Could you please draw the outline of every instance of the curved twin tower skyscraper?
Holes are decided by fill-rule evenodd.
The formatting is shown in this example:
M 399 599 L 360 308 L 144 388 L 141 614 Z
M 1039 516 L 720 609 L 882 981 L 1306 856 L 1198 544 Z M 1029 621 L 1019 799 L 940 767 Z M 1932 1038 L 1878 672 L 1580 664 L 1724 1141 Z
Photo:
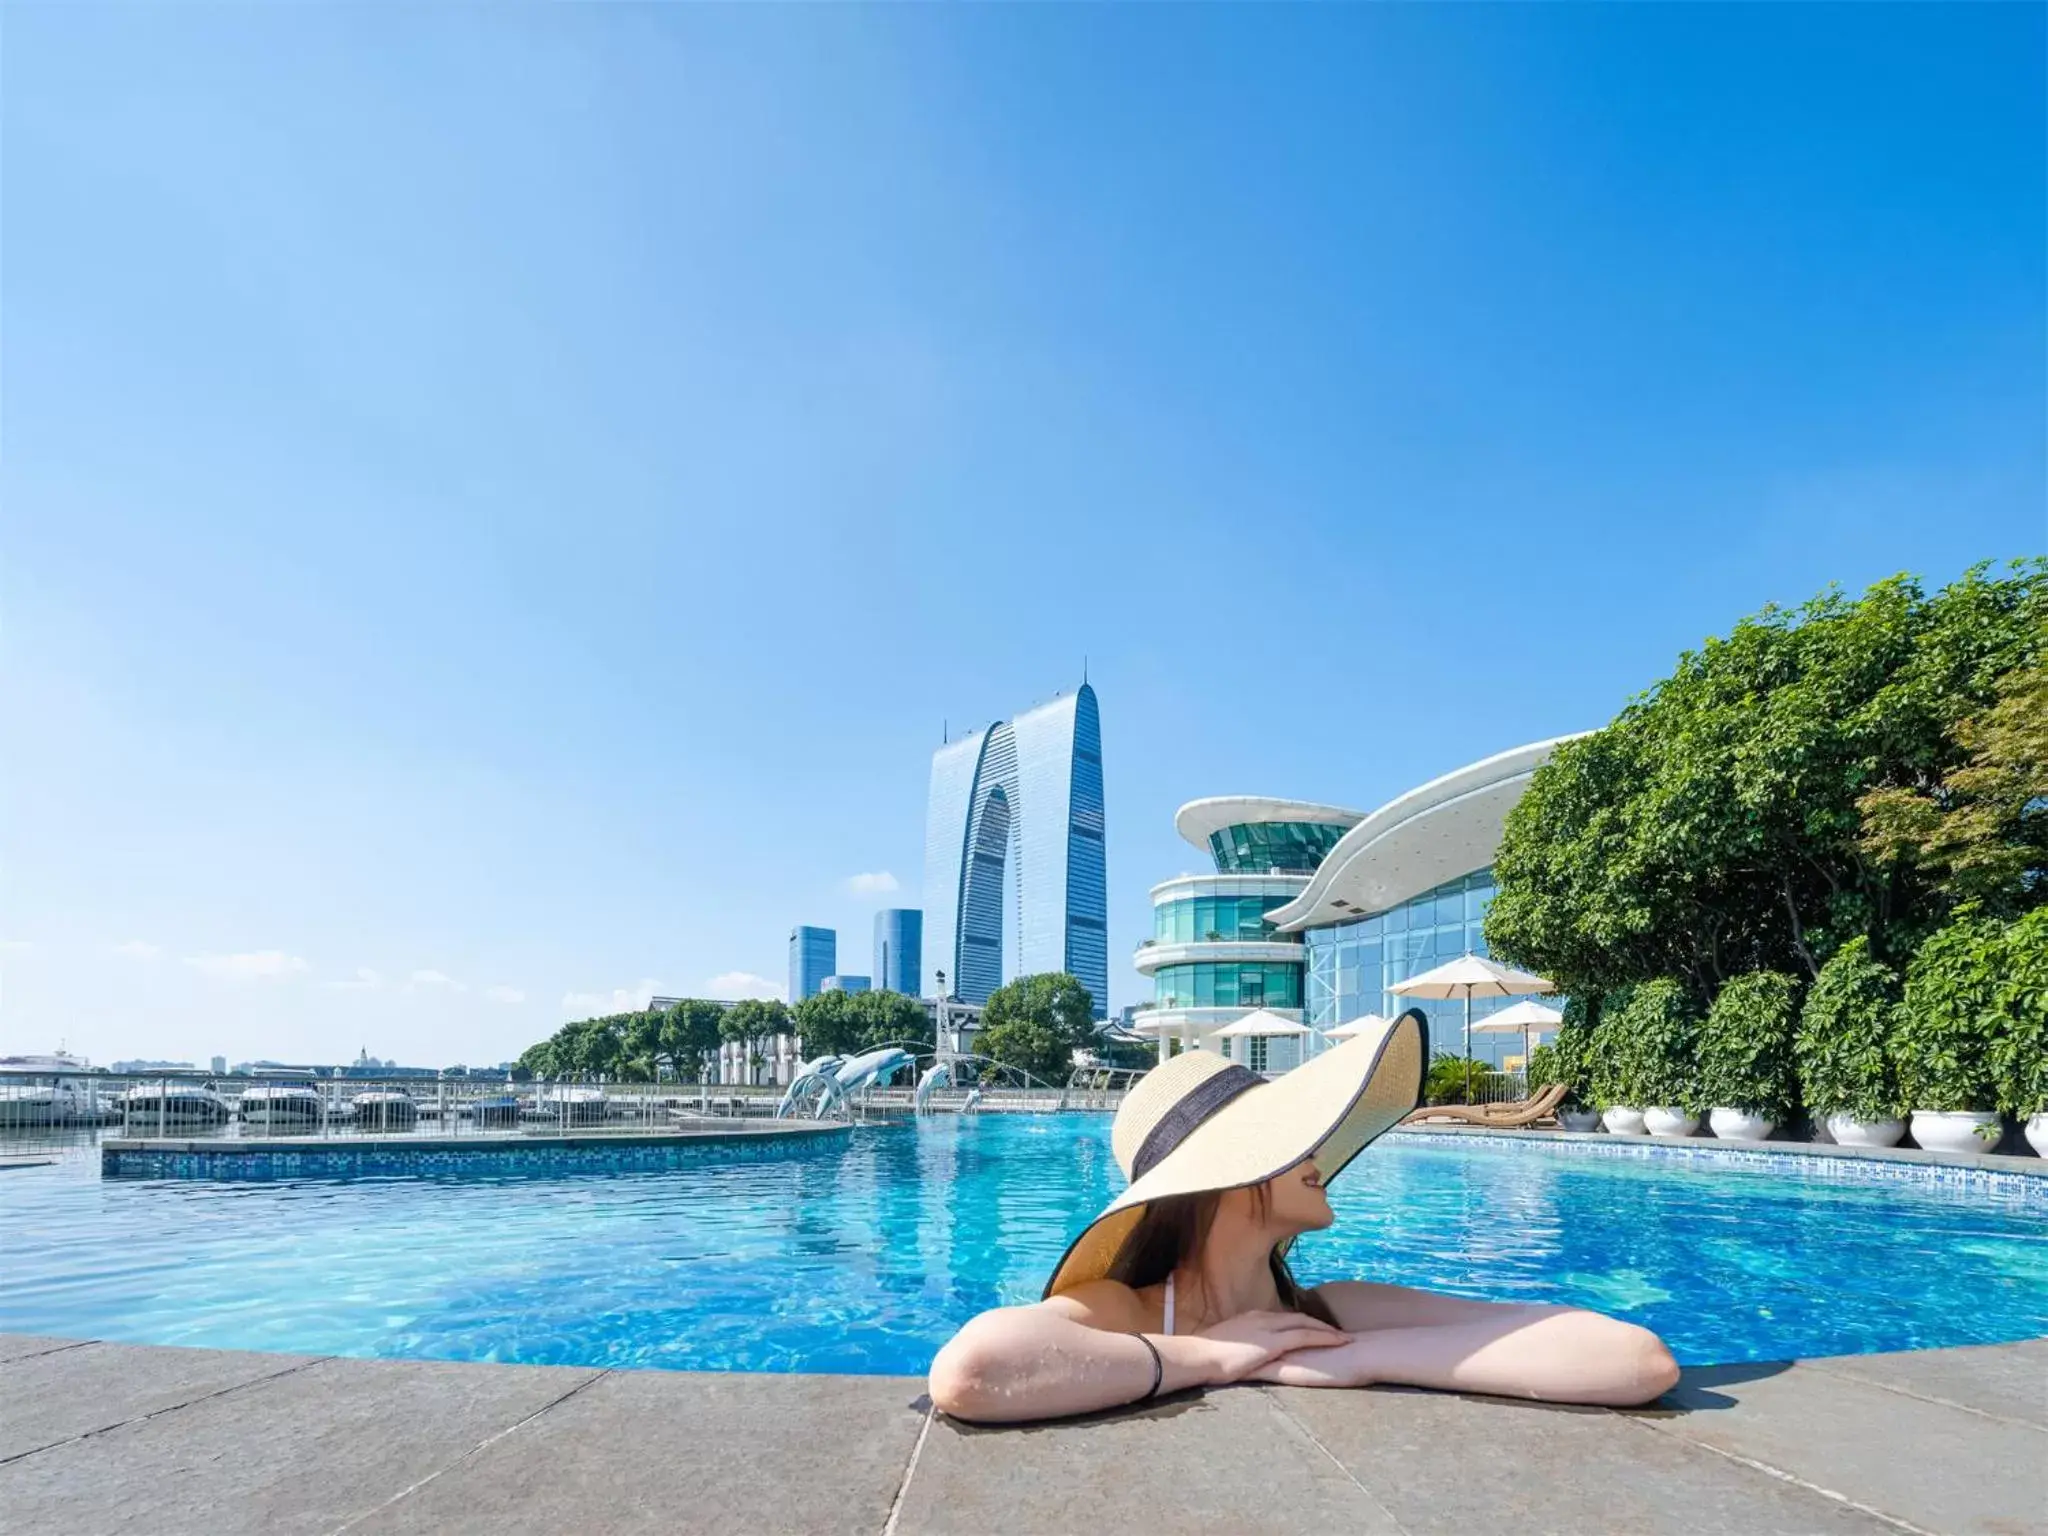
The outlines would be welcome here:
M 1105 1016 L 1108 1002 L 1103 784 L 1097 700 L 1086 682 L 1079 691 L 946 745 L 933 755 L 928 804 L 924 894 L 926 966 L 946 970 L 946 991 L 969 1003 L 983 1003 L 1005 977 L 1003 894 L 1007 883 L 1014 895 L 1017 950 L 1011 976 L 1061 971 L 1073 973 L 1091 990 L 1097 1017 Z

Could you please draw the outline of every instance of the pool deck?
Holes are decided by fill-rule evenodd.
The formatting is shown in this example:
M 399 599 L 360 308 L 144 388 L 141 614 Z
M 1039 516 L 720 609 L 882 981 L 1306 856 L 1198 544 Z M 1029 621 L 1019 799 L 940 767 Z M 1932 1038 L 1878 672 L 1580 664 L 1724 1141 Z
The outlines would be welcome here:
M 1801 1140 L 1728 1141 L 1705 1134 L 1688 1137 L 1616 1136 L 1603 1131 L 1573 1132 L 1543 1128 L 1500 1128 L 1450 1122 L 1405 1124 L 1389 1135 L 1398 1138 L 1444 1136 L 1585 1146 L 1608 1154 L 1652 1148 L 1769 1157 L 1839 1159 L 1858 1162 L 1977 1170 L 2048 1179 L 2048 1160 L 2030 1152 L 1932 1152 L 1912 1147 L 1869 1148 Z M 2000 1146 L 2026 1145 L 2017 1135 L 2009 1135 Z
M 1570 1409 L 1407 1391 L 1330 1392 L 1250 1386 L 1179 1395 L 1148 1408 L 1072 1424 L 975 1430 L 931 1413 L 919 1378 L 660 1372 L 364 1360 L 176 1349 L 0 1334 L 0 1507 L 9 1530 L 211 1536 L 257 1533 L 867 1532 L 874 1536 L 1020 1532 L 1586 1533 L 2048 1532 L 2048 1342 L 1691 1370 L 1669 1397 L 1646 1411 Z

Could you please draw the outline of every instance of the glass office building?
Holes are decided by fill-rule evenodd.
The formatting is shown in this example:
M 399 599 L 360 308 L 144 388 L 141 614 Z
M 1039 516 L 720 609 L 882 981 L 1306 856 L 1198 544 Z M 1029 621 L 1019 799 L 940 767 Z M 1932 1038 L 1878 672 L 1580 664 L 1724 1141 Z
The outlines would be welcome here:
M 1155 988 L 1134 1029 L 1158 1038 L 1161 1058 L 1188 1047 L 1214 1049 L 1262 1071 L 1281 1071 L 1327 1047 L 1326 1031 L 1370 1013 L 1389 1017 L 1416 1005 L 1430 1018 L 1433 1050 L 1459 1049 L 1465 1015 L 1462 1001 L 1410 1001 L 1389 990 L 1393 985 L 1466 953 L 1487 954 L 1482 921 L 1495 889 L 1491 866 L 1507 813 L 1557 741 L 1511 749 L 1428 782 L 1368 814 L 1294 802 L 1237 796 L 1191 802 L 1175 818 L 1184 839 L 1211 855 L 1217 873 L 1179 877 L 1153 887 L 1153 936 L 1140 946 L 1135 966 Z M 1303 1034 L 1231 1038 L 1220 1032 L 1255 1009 L 1265 1009 L 1306 1028 Z M 1520 1035 L 1474 1034 L 1473 1054 L 1490 1061 L 1521 1050 Z M 1475 1023 L 1513 1000 L 1475 1001 Z
M 1046 972 L 1072 972 L 1091 990 L 1098 1018 L 1108 1014 L 1105 823 L 1098 705 L 1092 688 L 1085 684 L 1076 692 L 943 747 L 933 756 L 928 800 L 924 920 L 928 967 L 946 974 L 946 992 L 979 1005 L 1007 978 Z M 1011 893 L 1016 955 L 1005 956 L 1005 888 Z
M 872 974 L 877 988 L 914 997 L 925 995 L 922 965 L 922 911 L 912 909 L 887 909 L 876 914 L 874 921 Z
M 826 976 L 820 986 L 820 992 L 836 991 L 850 993 L 864 993 L 870 991 L 872 986 L 872 978 L 865 975 L 835 975 Z
M 1307 955 L 1306 1020 L 1320 1031 L 1372 1012 L 1391 1018 L 1407 1007 L 1420 1007 L 1429 1017 L 1433 1049 L 1461 1051 L 1465 1011 L 1460 1001 L 1406 999 L 1388 990 L 1393 984 L 1467 953 L 1488 955 L 1482 922 L 1495 890 L 1490 868 L 1453 879 L 1385 911 L 1348 922 L 1308 930 L 1304 935 Z M 1487 1033 L 1473 1036 L 1474 1055 L 1497 1063 L 1503 1053 L 1521 1053 L 1522 1036 Z M 1471 1010 L 1475 1023 L 1515 999 L 1476 999 Z
M 817 994 L 827 978 L 836 972 L 836 930 L 810 926 L 798 926 L 791 931 L 788 952 L 788 1002 L 793 1005 Z

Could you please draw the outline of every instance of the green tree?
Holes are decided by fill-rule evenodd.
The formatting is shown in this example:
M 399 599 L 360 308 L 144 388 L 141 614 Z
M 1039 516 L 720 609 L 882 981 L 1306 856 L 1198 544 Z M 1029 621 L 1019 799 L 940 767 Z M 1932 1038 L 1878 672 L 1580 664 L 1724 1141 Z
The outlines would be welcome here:
M 1700 1030 L 1698 1067 L 1702 1100 L 1710 1107 L 1737 1109 L 1781 1122 L 1788 1120 L 1797 1102 L 1798 1087 L 1793 1042 L 1798 1017 L 1799 985 L 1793 977 L 1777 972 L 1751 972 L 1728 981 L 1716 997 Z
M 1091 1045 L 1095 1037 L 1092 996 L 1079 979 L 1068 973 L 1043 973 L 1019 978 L 993 992 L 982 1010 L 982 1028 L 975 1041 L 977 1051 L 1049 1083 L 1065 1084 L 1072 1072 L 1074 1051 Z
M 934 1042 L 934 1027 L 932 1017 L 919 1000 L 887 989 L 853 994 L 852 1015 L 858 1026 L 860 1049 L 874 1049 L 886 1044 L 900 1044 L 914 1053 L 932 1049 Z
M 2048 906 L 2043 906 L 2010 924 L 2005 936 L 2003 974 L 2000 981 L 1998 1003 L 2001 1025 L 1992 1049 L 1992 1066 L 2000 1097 L 2000 1107 L 2024 1119 L 2048 1111 Z
M 661 1053 L 677 1076 L 686 1081 L 701 1081 L 707 1057 L 716 1051 L 721 1039 L 719 1031 L 726 1007 L 711 1000 L 686 998 L 679 1000 L 660 1017 L 659 1036 Z
M 1929 792 L 1966 761 L 1959 725 L 1993 703 L 2003 676 L 2041 658 L 2048 610 L 2048 562 L 2029 560 L 1994 578 L 1980 567 L 1929 598 L 1910 577 L 1891 578 L 1853 601 L 1832 590 L 1794 611 L 1768 608 L 1705 644 L 1601 731 L 1559 747 L 1509 815 L 1494 866 L 1499 890 L 1486 918 L 1488 945 L 1501 958 L 1545 973 L 1571 993 L 1675 977 L 1702 1007 L 1731 976 L 1764 969 L 1812 977 L 1839 946 L 1862 934 L 1881 958 L 1902 957 L 1947 916 L 1949 896 L 1897 848 L 1875 848 L 1864 839 L 1864 801 L 1875 790 Z
M 2000 679 L 1994 705 L 1957 725 L 1956 738 L 1968 759 L 1936 783 L 1888 786 L 1867 791 L 1859 803 L 1864 822 L 1861 842 L 1865 854 L 1880 865 L 1913 867 L 1953 902 L 1975 901 L 1992 911 L 2015 911 L 2048 900 L 2048 659 L 2037 658 L 2032 664 L 2014 668 Z
M 1868 941 L 1860 936 L 1842 947 L 1826 964 L 1804 1000 L 1794 1041 L 1801 1096 L 1813 1116 L 1845 1115 L 1866 1123 L 1895 1118 L 1902 1110 L 1891 1044 L 1898 1017 L 1900 984 L 1896 972 L 1870 956 Z
M 793 1028 L 802 1039 L 805 1054 L 812 1059 L 824 1056 L 847 1056 L 857 1053 L 863 1039 L 863 1025 L 853 1006 L 858 995 L 835 990 L 818 992 L 800 1001 L 792 1011 Z
M 795 1033 L 791 1012 L 780 999 L 743 999 L 727 1010 L 718 1024 L 721 1040 L 741 1043 L 749 1061 L 749 1082 L 753 1064 L 765 1054 L 762 1042 L 776 1035 Z
M 1633 1097 L 1625 1101 L 1636 1107 L 1669 1107 L 1696 1113 L 1704 1108 L 1698 1061 L 1700 1014 L 1688 990 L 1674 979 L 1662 978 L 1634 987 L 1614 1016 L 1614 1042 L 1622 1054 L 1622 1079 Z
M 1986 1111 L 1998 1107 L 2000 1096 L 1993 1065 L 1995 1047 L 2003 1030 L 2003 988 L 2007 973 L 2007 926 L 1966 907 L 1956 920 L 1931 937 L 1917 952 L 1907 972 L 1903 1009 L 1891 1043 L 1902 1098 L 1909 1109 L 1937 1111 Z

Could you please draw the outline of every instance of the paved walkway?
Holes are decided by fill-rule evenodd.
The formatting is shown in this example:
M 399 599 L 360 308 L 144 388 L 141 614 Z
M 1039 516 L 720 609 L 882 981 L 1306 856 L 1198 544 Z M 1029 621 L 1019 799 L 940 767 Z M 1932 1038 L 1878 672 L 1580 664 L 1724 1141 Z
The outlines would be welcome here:
M 1428 1533 L 1933 1532 L 2048 1533 L 2048 1342 L 1695 1371 L 1657 1408 L 1624 1414 L 1400 1391 L 1325 1392 L 1252 1386 L 1189 1395 L 1088 1423 L 978 1431 L 931 1414 L 917 1378 L 681 1373 L 376 1361 L 158 1348 L 0 1335 L 0 1521 L 9 1531 L 214 1536 L 242 1533 L 605 1532 L 1115 1533 L 1191 1532 Z

